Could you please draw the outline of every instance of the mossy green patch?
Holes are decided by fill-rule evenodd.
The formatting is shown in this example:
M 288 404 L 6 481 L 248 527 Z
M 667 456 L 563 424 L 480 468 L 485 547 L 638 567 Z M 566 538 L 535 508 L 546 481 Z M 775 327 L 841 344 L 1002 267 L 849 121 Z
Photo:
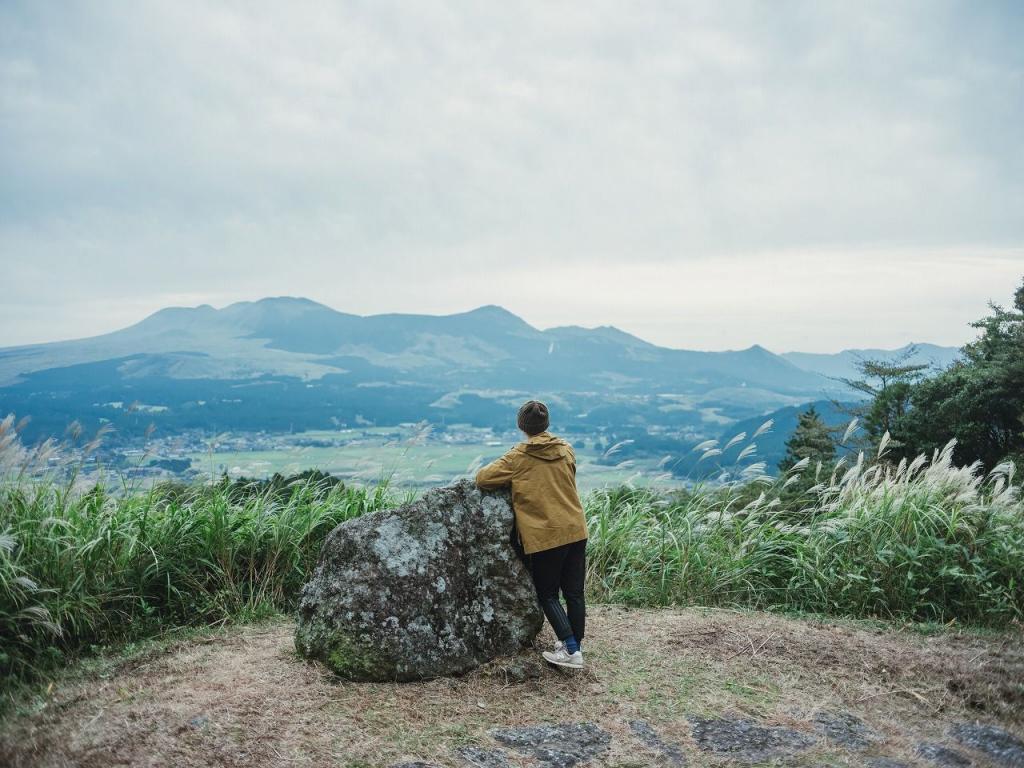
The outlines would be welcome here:
M 362 679 L 381 679 L 386 676 L 386 671 L 382 668 L 384 664 L 383 658 L 367 644 L 353 639 L 345 633 L 336 632 L 329 642 L 325 660 L 328 667 L 340 677 L 357 680 Z

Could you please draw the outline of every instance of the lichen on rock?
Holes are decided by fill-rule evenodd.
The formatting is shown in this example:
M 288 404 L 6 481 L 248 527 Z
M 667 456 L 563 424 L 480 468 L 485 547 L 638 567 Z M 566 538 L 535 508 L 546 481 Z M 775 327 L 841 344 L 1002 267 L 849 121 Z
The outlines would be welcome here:
M 429 491 L 420 500 L 393 510 L 384 510 L 339 524 L 326 538 L 313 578 L 304 586 L 300 598 L 295 643 L 300 655 L 321 660 L 341 677 L 356 680 L 411 680 L 461 673 L 501 655 L 511 654 L 529 645 L 539 630 L 543 620 L 528 573 L 512 545 L 513 514 L 508 492 L 482 492 L 467 480 Z

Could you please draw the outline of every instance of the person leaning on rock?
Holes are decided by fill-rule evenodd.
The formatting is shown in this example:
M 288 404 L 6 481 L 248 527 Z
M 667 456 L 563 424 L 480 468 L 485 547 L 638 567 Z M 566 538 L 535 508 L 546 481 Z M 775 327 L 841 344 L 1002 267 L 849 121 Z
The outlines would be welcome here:
M 493 489 L 510 485 L 517 531 L 525 553 L 529 556 L 531 574 L 541 606 L 559 641 L 553 650 L 542 653 L 546 661 L 559 666 L 580 668 L 584 666 L 581 644 L 584 638 L 585 620 L 584 586 L 586 565 L 585 556 L 588 534 L 582 506 L 575 483 L 576 463 L 571 444 L 547 432 L 550 412 L 544 403 L 531 399 L 518 410 L 517 425 L 527 438 L 497 460 L 479 470 L 474 481 L 480 489 Z M 565 598 L 566 607 L 561 606 L 559 591 Z

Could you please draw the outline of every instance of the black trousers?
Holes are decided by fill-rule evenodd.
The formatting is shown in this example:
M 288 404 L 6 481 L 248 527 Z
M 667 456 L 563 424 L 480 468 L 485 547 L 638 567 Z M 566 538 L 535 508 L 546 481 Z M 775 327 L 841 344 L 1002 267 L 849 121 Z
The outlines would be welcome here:
M 530 569 L 540 604 L 557 637 L 562 641 L 572 634 L 578 642 L 583 640 L 585 631 L 585 607 L 584 592 L 586 565 L 586 540 L 576 542 L 534 553 L 530 557 Z M 564 598 L 567 607 L 563 609 L 559 596 L 560 591 Z

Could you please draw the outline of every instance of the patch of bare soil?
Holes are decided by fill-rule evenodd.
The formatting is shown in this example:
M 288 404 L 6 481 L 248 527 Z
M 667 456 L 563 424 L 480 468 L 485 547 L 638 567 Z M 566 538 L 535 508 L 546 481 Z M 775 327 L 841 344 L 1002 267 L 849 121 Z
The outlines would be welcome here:
M 572 765 L 573 756 L 551 757 L 548 747 L 512 749 L 509 734 L 533 733 L 533 726 L 582 723 L 577 732 L 597 738 L 578 758 L 596 766 L 768 764 L 855 766 L 967 764 L 1013 766 L 1024 727 L 1024 637 L 1018 632 L 990 635 L 951 631 L 933 635 L 847 624 L 789 619 L 768 614 L 700 610 L 636 610 L 600 606 L 592 610 L 585 647 L 588 671 L 562 672 L 527 658 L 501 660 L 462 677 L 403 684 L 347 683 L 294 655 L 291 622 L 245 626 L 145 653 L 88 677 L 72 677 L 0 725 L 0 766 L 389 766 L 407 762 L 446 766 L 485 765 Z M 986 752 L 984 737 L 991 732 L 998 748 Z

